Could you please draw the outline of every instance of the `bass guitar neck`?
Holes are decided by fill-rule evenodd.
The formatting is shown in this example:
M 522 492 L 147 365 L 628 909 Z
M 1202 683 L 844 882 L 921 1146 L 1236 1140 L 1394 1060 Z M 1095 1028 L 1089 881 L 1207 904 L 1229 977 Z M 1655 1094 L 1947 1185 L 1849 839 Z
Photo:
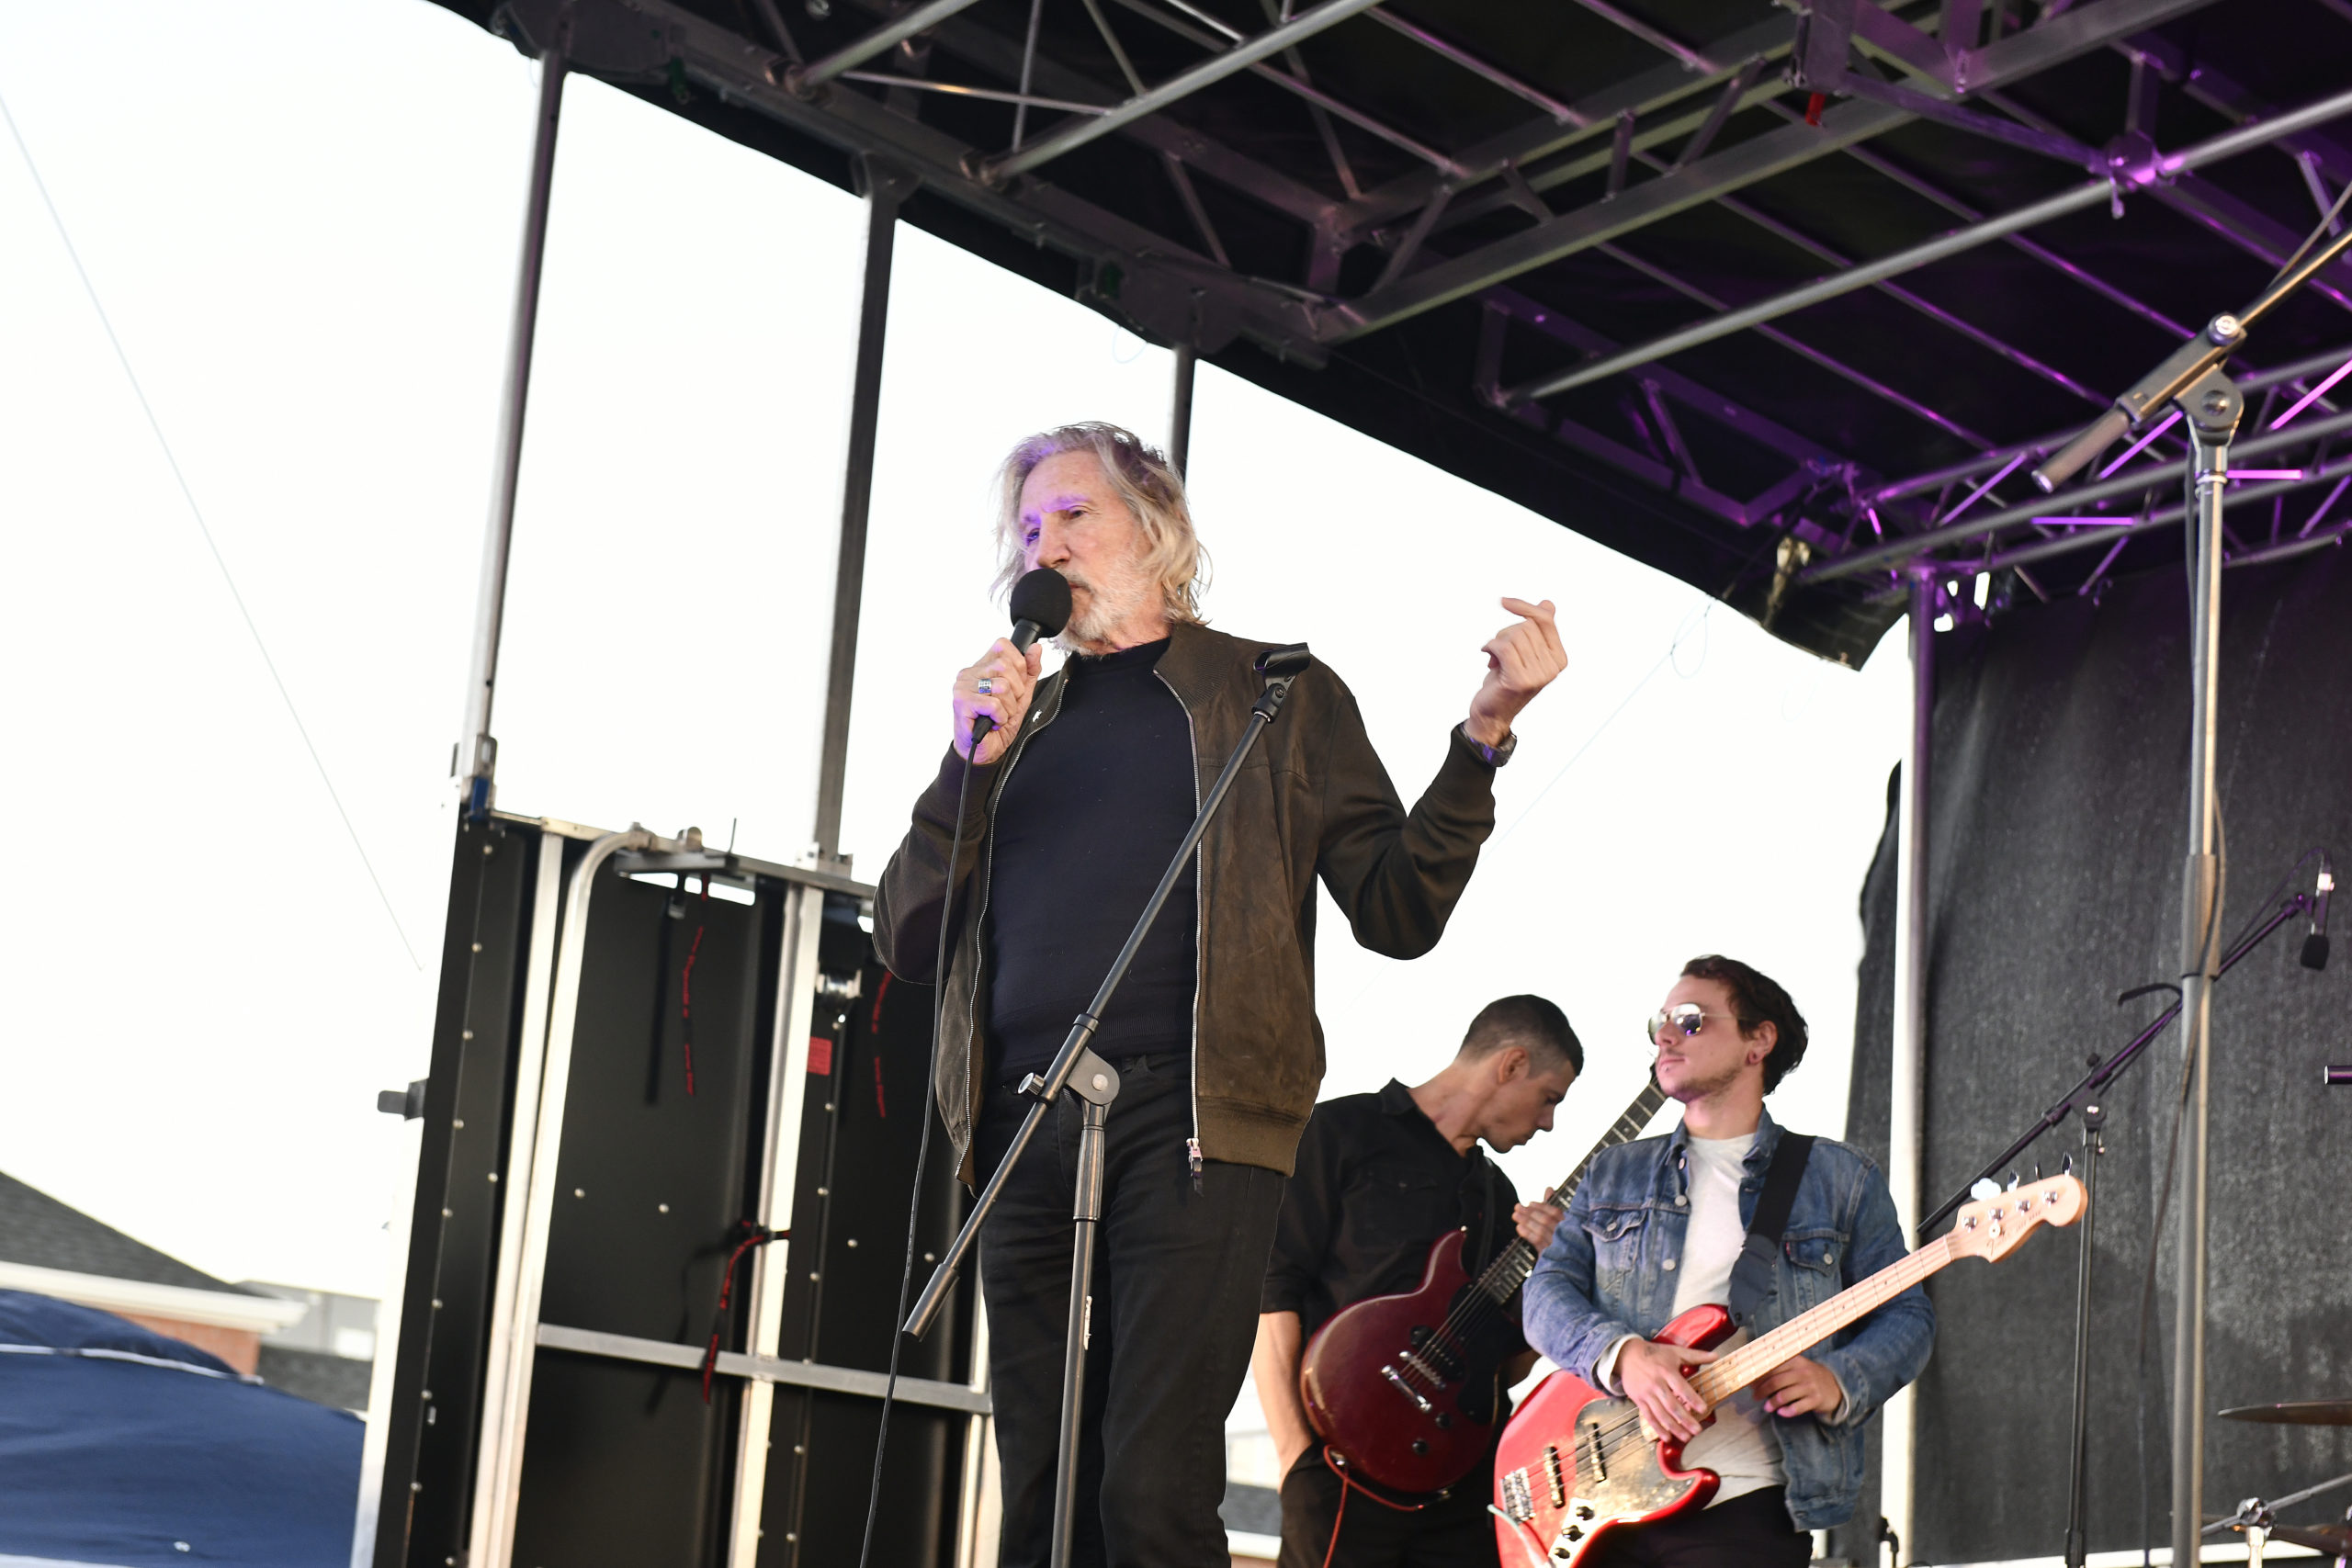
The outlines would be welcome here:
M 1613 1531 L 1634 1530 L 1709 1502 L 1720 1481 L 1713 1472 L 1682 1466 L 1682 1441 L 1656 1435 L 1631 1400 L 1609 1397 L 1564 1371 L 1545 1380 L 1514 1416 L 1498 1445 L 1495 1508 L 1502 1562 L 1509 1568 L 1573 1568 L 1596 1540 Z M 2071 1225 L 2082 1212 L 2083 1189 L 2072 1175 L 2039 1179 L 2033 1187 L 1962 1205 L 1951 1232 L 1726 1355 L 1681 1371 L 1710 1411 L 1764 1375 L 1862 1318 L 1962 1256 L 1999 1261 L 2041 1224 Z M 1709 1349 L 1729 1337 L 1734 1325 L 1722 1305 L 1702 1305 L 1679 1316 L 1653 1337 L 1659 1345 Z

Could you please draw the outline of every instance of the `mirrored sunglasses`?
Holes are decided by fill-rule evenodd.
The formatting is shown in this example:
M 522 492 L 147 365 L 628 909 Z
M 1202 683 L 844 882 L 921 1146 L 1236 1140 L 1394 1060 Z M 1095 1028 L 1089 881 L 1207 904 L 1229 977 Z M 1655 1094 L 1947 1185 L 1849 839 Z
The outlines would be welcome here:
M 1707 1012 L 1696 1003 L 1687 1002 L 1652 1013 L 1647 1021 L 1645 1037 L 1655 1049 L 1670 1028 L 1686 1039 L 1694 1036 L 1703 1029 L 1707 1020 L 1714 1018 L 1730 1018 L 1734 1015 Z

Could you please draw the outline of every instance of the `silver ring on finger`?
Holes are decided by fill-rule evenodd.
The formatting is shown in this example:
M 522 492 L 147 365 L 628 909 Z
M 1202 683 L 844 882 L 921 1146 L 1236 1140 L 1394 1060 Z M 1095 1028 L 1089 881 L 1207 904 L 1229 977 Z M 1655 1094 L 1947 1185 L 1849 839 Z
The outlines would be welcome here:
M 977 690 L 978 694 L 983 695 L 993 694 L 994 687 L 991 678 L 983 676 L 977 680 Z

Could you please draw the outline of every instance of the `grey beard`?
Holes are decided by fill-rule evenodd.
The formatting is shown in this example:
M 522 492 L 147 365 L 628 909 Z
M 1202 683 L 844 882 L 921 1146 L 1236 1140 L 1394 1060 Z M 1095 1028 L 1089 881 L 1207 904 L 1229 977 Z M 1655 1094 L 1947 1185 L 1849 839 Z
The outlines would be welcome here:
M 1085 652 L 1105 641 L 1144 602 L 1149 588 L 1133 578 L 1110 585 L 1089 582 L 1082 585 L 1088 590 L 1084 602 L 1073 608 L 1072 616 L 1056 642 L 1066 652 Z

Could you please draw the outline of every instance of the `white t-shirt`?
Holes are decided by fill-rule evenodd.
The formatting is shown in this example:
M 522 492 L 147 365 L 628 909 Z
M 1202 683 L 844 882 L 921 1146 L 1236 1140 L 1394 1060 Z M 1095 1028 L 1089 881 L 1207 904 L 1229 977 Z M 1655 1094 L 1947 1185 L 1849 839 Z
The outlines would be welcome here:
M 1676 1316 L 1698 1305 L 1727 1302 L 1731 1272 L 1744 1246 L 1746 1231 L 1740 1216 L 1740 1187 L 1746 1174 L 1744 1163 L 1757 1137 L 1754 1133 L 1731 1139 L 1688 1138 L 1690 1210 L 1672 1309 Z M 1713 1424 L 1685 1446 L 1684 1464 L 1714 1470 L 1722 1478 L 1714 1503 L 1785 1482 L 1778 1442 L 1763 1427 L 1771 1418 L 1751 1393 L 1744 1390 L 1717 1409 Z
M 1743 1247 L 1746 1234 L 1740 1213 L 1740 1188 L 1756 1134 L 1727 1139 L 1688 1138 L 1690 1210 L 1682 1256 L 1662 1263 L 1677 1274 L 1672 1316 L 1700 1304 L 1726 1303 L 1731 1273 Z M 1685 1446 L 1684 1466 L 1714 1470 L 1722 1482 L 1710 1506 L 1747 1493 L 1785 1483 L 1778 1442 L 1764 1427 L 1771 1417 L 1751 1393 L 1744 1390 L 1716 1408 L 1713 1423 Z M 1597 1370 L 1612 1391 L 1623 1393 L 1616 1376 L 1616 1359 L 1625 1340 L 1620 1340 L 1605 1352 Z

